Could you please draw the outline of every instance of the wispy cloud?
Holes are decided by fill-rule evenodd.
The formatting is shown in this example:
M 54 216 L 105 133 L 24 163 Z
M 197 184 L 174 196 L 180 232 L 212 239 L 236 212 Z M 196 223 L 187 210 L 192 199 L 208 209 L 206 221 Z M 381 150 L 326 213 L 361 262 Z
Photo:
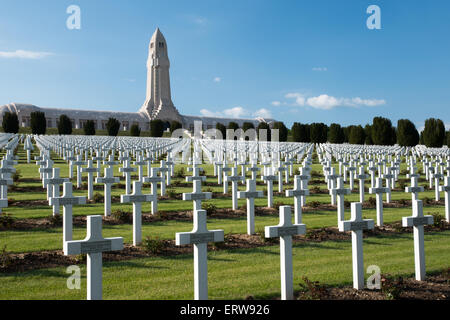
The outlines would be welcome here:
M 217 83 L 218 83 L 222 81 L 222 78 L 220 77 L 216 77 L 212 80 Z
M 272 118 L 272 115 L 270 110 L 263 108 L 262 108 L 258 110 L 253 114 L 253 116 L 268 119 Z
M 276 106 L 280 106 L 281 104 L 281 102 L 279 101 L 275 101 L 271 102 L 271 105 Z
M 125 81 L 132 83 L 136 82 L 136 79 L 132 79 L 128 78 L 129 79 L 125 79 Z
M 327 71 L 327 67 L 313 67 L 312 70 L 314 71 L 321 72 L 325 72 Z
M 39 59 L 46 58 L 46 57 L 54 55 L 53 53 L 49 52 L 39 52 L 33 51 L 19 50 L 15 50 L 17 51 L 8 52 L 4 51 L 0 51 L 0 58 L 9 58 L 30 59 Z
M 294 106 L 301 106 L 299 107 L 308 106 L 317 109 L 328 110 L 332 109 L 336 107 L 373 107 L 383 105 L 387 102 L 383 99 L 363 99 L 359 97 L 349 98 L 339 98 L 325 94 L 317 96 L 308 97 L 301 93 L 289 93 L 285 95 L 285 98 L 290 99 L 294 99 L 294 102 L 289 105 Z
M 238 106 L 233 108 L 222 110 L 224 111 L 213 111 L 206 109 L 201 109 L 200 112 L 203 116 L 210 117 L 216 117 L 237 118 L 241 118 L 249 116 L 249 112 L 242 107 Z

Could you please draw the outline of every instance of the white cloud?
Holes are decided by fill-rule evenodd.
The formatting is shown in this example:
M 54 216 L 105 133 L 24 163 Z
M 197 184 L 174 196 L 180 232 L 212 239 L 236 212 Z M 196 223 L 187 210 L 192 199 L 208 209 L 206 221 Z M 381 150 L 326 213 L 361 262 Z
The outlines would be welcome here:
M 200 112 L 202 116 L 209 117 L 219 117 L 221 116 L 220 113 L 211 111 L 206 109 L 201 109 Z
M 327 71 L 327 67 L 313 67 L 312 70 L 314 71 L 323 72 Z
M 373 107 L 386 104 L 386 101 L 383 99 L 363 99 L 359 97 L 351 98 L 338 98 L 324 94 L 318 96 L 308 97 L 300 93 L 289 93 L 285 95 L 285 98 L 290 99 L 295 99 L 294 106 L 308 106 L 313 108 L 325 110 L 329 110 L 334 108 L 343 106 L 348 107 Z
M 249 116 L 249 112 L 242 107 L 241 106 L 237 106 L 237 107 L 226 109 L 222 111 L 213 111 L 206 109 L 201 109 L 200 112 L 202 116 L 208 117 L 212 117 L 233 118 L 244 118 Z
M 271 114 L 270 110 L 263 108 L 262 108 L 258 110 L 252 115 L 255 117 L 259 117 L 268 119 L 272 118 L 272 114 Z
M 222 78 L 221 80 L 221 77 L 216 77 L 212 80 L 217 83 L 220 82 L 221 82 Z
M 38 52 L 22 50 L 17 50 L 13 52 L 8 52 L 0 51 L 0 58 L 11 58 L 30 59 L 40 59 L 53 55 L 53 53 L 47 52 Z
M 274 106 L 280 106 L 281 104 L 281 102 L 279 101 L 273 101 L 271 104 Z

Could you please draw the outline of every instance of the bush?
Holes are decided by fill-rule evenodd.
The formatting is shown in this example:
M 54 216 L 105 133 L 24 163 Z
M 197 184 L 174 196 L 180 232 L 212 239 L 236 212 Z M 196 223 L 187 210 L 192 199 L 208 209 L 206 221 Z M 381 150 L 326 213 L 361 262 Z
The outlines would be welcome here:
M 415 126 L 410 120 L 406 119 L 399 119 L 397 125 L 397 141 L 400 146 L 416 146 L 419 142 L 419 134 Z
M 142 247 L 148 252 L 152 253 L 153 254 L 157 254 L 161 252 L 164 247 L 164 242 L 158 237 L 154 237 L 148 236 L 143 240 L 142 245 Z
M 18 117 L 16 113 L 5 112 L 3 115 L 2 126 L 5 133 L 18 133 L 19 129 L 19 122 Z
M 395 144 L 393 136 L 393 129 L 391 121 L 389 119 L 381 117 L 374 117 L 372 126 L 371 130 L 371 134 L 372 140 L 375 145 L 391 145 Z
M 179 129 L 182 129 L 182 124 L 180 122 L 173 120 L 170 124 L 170 131 L 172 134 L 175 130 Z
M 49 215 L 47 219 L 52 225 L 57 226 L 62 226 L 63 224 L 63 219 L 61 215 L 59 214 L 55 214 L 57 215 Z
M 45 134 L 46 130 L 46 125 L 47 125 L 46 121 L 45 114 L 44 112 L 36 111 L 35 112 L 31 112 L 30 116 L 31 130 L 33 134 L 38 134 L 40 135 Z
M 133 124 L 130 129 L 130 135 L 134 137 L 139 137 L 141 133 L 141 128 L 140 130 L 139 125 L 135 124 Z
M 446 134 L 445 129 L 444 123 L 440 119 L 430 118 L 425 121 L 425 127 L 423 131 L 423 142 L 427 147 L 438 148 L 442 147 L 444 143 Z
M 167 189 L 166 192 L 168 197 L 172 199 L 175 199 L 177 194 L 174 189 Z
M 162 120 L 158 119 L 154 120 L 151 120 L 150 123 L 150 136 L 153 137 L 162 137 L 164 132 L 164 123 Z
M 109 136 L 117 136 L 120 128 L 120 123 L 117 119 L 113 118 L 109 118 L 106 124 L 106 128 Z
M 332 123 L 329 128 L 328 135 L 328 142 L 333 143 L 340 144 L 344 142 L 345 138 L 344 131 L 342 127 L 338 124 L 334 123 Z
M 20 181 L 21 175 L 20 170 L 17 170 L 17 168 L 15 173 L 13 173 L 12 178 L 14 183 L 18 183 Z
M 58 134 L 63 135 L 68 135 L 72 134 L 72 123 L 68 116 L 64 115 L 62 115 L 59 117 L 58 128 Z
M 386 299 L 391 300 L 398 299 L 402 290 L 403 280 L 401 277 L 396 280 L 395 279 L 391 279 L 390 275 L 381 275 L 381 290 L 384 295 L 385 295 Z
M 14 219 L 10 214 L 4 213 L 0 213 L 0 226 L 2 226 L 5 228 L 10 228 L 14 223 Z
M 223 124 L 219 123 L 217 123 L 216 126 L 216 130 L 220 131 L 222 135 L 222 139 L 225 139 L 226 137 L 226 128 Z
M 185 172 L 184 167 L 180 167 L 179 169 L 174 172 L 176 178 L 184 178 L 185 176 Z
M 257 127 L 257 132 L 258 140 L 265 141 L 271 141 L 271 133 L 270 126 L 265 122 L 260 122 Z M 264 131 L 260 132 L 260 130 L 266 130 L 265 133 L 265 138 L 267 139 L 262 139 L 264 138 Z M 262 133 L 263 135 L 261 135 Z
M 365 132 L 361 125 L 357 125 L 359 126 L 352 126 L 349 133 L 349 143 L 352 144 L 360 144 L 360 145 L 364 144 L 365 140 Z
M 122 210 L 119 209 L 112 211 L 111 215 L 114 220 L 121 223 L 131 223 L 132 221 L 132 215 L 130 212 L 126 212 Z
M 279 130 L 278 135 L 279 133 L 279 141 L 282 142 L 286 142 L 288 137 L 288 130 L 286 126 L 285 126 L 283 122 L 275 122 L 272 130 Z
M 446 221 L 444 216 L 438 213 L 432 213 L 433 219 L 433 225 L 434 227 L 439 228 L 443 227 L 445 225 Z
M 291 129 L 292 133 L 292 138 L 294 142 L 310 142 L 310 129 L 309 125 L 296 122 L 295 122 L 292 127 Z
M 310 126 L 310 138 L 312 143 L 325 143 L 327 142 L 328 128 L 326 124 L 322 123 L 312 123 Z
M 87 135 L 95 135 L 96 130 L 95 129 L 95 122 L 92 120 L 88 120 L 84 125 L 83 130 L 84 128 L 84 134 Z
M 374 206 L 376 206 L 376 198 L 372 197 L 369 197 L 368 201 L 369 205 Z
M 325 286 L 320 284 L 319 281 L 311 281 L 305 276 L 302 277 L 303 283 L 298 284 L 300 285 L 300 289 L 304 294 L 304 298 L 311 300 L 315 300 L 326 299 L 328 295 L 328 291 L 326 287 Z
M 104 201 L 104 197 L 101 193 L 97 192 L 95 194 L 94 192 L 93 201 L 96 203 L 103 203 Z
M 202 205 L 203 209 L 207 211 L 206 212 L 207 216 L 210 216 L 216 213 L 217 211 L 217 206 L 212 203 L 207 202 L 203 202 Z

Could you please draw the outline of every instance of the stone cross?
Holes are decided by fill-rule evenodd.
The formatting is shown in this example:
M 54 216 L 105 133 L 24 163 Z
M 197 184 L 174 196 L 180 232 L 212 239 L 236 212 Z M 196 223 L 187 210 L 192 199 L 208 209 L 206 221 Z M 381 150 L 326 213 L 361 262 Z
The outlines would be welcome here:
M 192 232 L 186 232 L 176 233 L 176 245 L 181 245 L 194 244 L 194 294 L 195 300 L 208 300 L 208 282 L 207 259 L 207 242 L 224 242 L 224 230 L 207 230 L 206 219 L 206 210 L 198 210 L 194 212 L 194 216 L 193 220 L 194 226 Z
M 133 193 L 128 195 L 121 195 L 121 203 L 133 203 L 133 245 L 136 246 L 142 242 L 142 203 L 147 202 L 154 201 L 154 196 L 149 194 L 147 195 L 142 194 L 142 181 L 133 181 Z
M 336 174 L 335 169 L 334 167 L 330 167 L 330 172 L 326 177 L 328 184 L 329 191 L 330 190 L 336 188 L 336 181 L 340 176 Z M 331 193 L 331 204 L 334 205 L 336 204 L 336 195 L 335 193 Z
M 262 178 L 264 182 L 265 180 L 267 184 L 267 193 L 268 207 L 271 208 L 273 207 L 273 181 L 274 181 L 278 178 L 274 175 L 272 175 L 272 171 L 269 167 L 265 174 Z
M 144 177 L 144 183 L 150 183 L 151 185 L 151 193 L 154 197 L 154 201 L 152 201 L 151 209 L 151 213 L 154 215 L 158 211 L 157 206 L 158 202 L 157 189 L 157 184 L 162 181 L 162 178 L 157 175 L 159 168 L 151 168 L 151 175 L 148 177 Z
M 232 175 L 228 176 L 225 176 L 225 181 L 227 182 L 231 182 L 232 186 L 232 208 L 233 210 L 237 210 L 238 206 L 238 199 L 237 195 L 238 189 L 238 182 L 244 180 L 244 176 L 238 176 L 238 171 L 237 167 L 233 167 L 232 170 Z
M 343 232 L 348 231 L 352 231 L 352 253 L 353 275 L 353 287 L 358 290 L 364 289 L 364 274 L 363 251 L 363 230 L 372 229 L 374 228 L 374 221 L 371 219 L 362 219 L 362 203 L 351 203 L 351 220 L 345 221 L 341 221 L 339 224 L 339 231 Z
M 440 191 L 445 193 L 445 214 L 446 220 L 449 224 L 450 222 L 450 176 L 447 176 L 443 179 L 445 179 L 445 184 L 444 186 L 440 186 Z
M 191 172 L 192 172 L 192 176 L 186 176 L 186 181 L 188 182 L 192 182 L 196 180 L 205 181 L 206 181 L 206 176 L 200 176 L 200 172 L 203 172 L 203 168 L 202 168 L 195 166 L 193 167 L 189 167 L 187 170 Z
M 425 216 L 423 214 L 423 202 L 420 200 L 414 200 L 412 205 L 413 209 L 413 216 L 407 217 L 402 217 L 402 223 L 403 227 L 413 227 L 414 239 L 414 246 L 415 268 L 415 272 L 416 280 L 421 281 L 425 280 L 426 275 L 425 266 L 424 238 L 424 225 L 428 225 L 433 224 L 433 216 L 429 215 Z
M 246 199 L 247 205 L 246 204 L 247 210 L 247 234 L 251 235 L 255 233 L 255 226 L 254 219 L 255 213 L 254 202 L 255 198 L 261 198 L 263 195 L 262 191 L 256 191 L 256 181 L 251 179 L 247 179 L 246 184 L 247 182 L 247 187 L 246 191 L 238 191 L 238 199 Z
M 72 182 L 64 182 L 63 187 L 63 197 L 54 197 L 50 198 L 50 205 L 55 206 L 63 206 L 63 242 L 72 240 L 73 221 L 72 214 L 73 205 L 86 204 L 86 197 L 82 196 L 72 196 Z
M 257 173 L 261 170 L 260 169 L 254 161 L 251 166 L 252 167 L 248 167 L 246 170 L 251 172 L 251 179 L 256 181 L 257 177 Z
M 420 192 L 424 192 L 424 187 L 418 185 L 418 177 L 414 176 L 412 177 L 411 178 L 411 186 L 409 187 L 405 187 L 405 192 L 410 193 L 412 193 L 412 201 L 416 200 L 420 200 L 418 198 L 418 193 Z
M 228 168 L 225 164 L 221 169 L 221 171 L 223 175 L 223 192 L 225 195 L 228 191 L 228 183 L 226 179 L 227 175 L 228 177 L 228 172 L 229 172 L 233 169 L 229 167 Z
M 53 197 L 54 198 L 58 198 L 60 195 L 60 185 L 62 185 L 66 182 L 70 182 L 69 178 L 61 178 L 60 175 L 60 168 L 53 168 L 53 174 L 52 178 L 48 178 L 44 179 L 44 182 L 47 187 L 51 192 L 49 199 Z M 59 214 L 59 206 L 57 205 L 53 205 L 53 216 Z
M 356 177 L 358 180 L 359 178 L 359 184 L 360 202 L 362 203 L 364 202 L 365 190 L 365 180 L 368 179 L 369 176 L 365 174 L 364 169 L 364 167 L 360 167 L 359 169 L 359 173 Z
M 147 151 L 146 157 L 141 160 L 148 162 L 147 163 L 147 176 L 150 176 L 152 166 L 151 168 L 151 164 L 152 165 L 153 158 L 151 153 Z
M 0 178 L 0 185 L 2 189 L 2 190 L 6 190 L 6 196 L 4 197 L 5 194 L 2 192 L 0 195 L 1 196 L 0 201 L 0 214 L 2 209 L 8 207 L 7 190 L 7 186 L 13 184 L 13 180 L 9 178 Z
M 302 180 L 301 182 L 300 176 L 296 175 L 294 178 L 294 189 L 290 190 L 286 190 L 286 197 L 294 197 L 294 210 L 295 224 L 301 224 L 302 222 L 302 207 L 301 202 L 302 198 L 310 194 L 308 189 L 303 189 L 302 184 Z
M 377 226 L 383 226 L 383 193 L 389 194 L 390 192 L 390 188 L 386 187 L 382 187 L 382 178 L 377 178 L 376 183 L 376 187 L 374 188 L 370 188 L 369 191 L 370 194 L 376 194 L 376 208 L 377 222 Z
M 440 181 L 438 181 L 444 177 L 444 175 L 442 174 L 437 172 L 437 169 L 435 173 L 431 176 L 434 178 L 435 184 L 435 200 L 438 201 L 440 200 L 440 191 L 439 186 L 440 188 Z
M 113 168 L 111 167 L 106 167 L 104 170 L 104 177 L 96 178 L 96 183 L 103 183 L 104 185 L 104 215 L 106 216 L 110 216 L 111 214 L 111 185 L 119 182 L 121 180 L 117 177 L 113 177 Z
M 355 173 L 357 169 L 353 164 L 353 160 L 352 162 L 351 160 L 350 165 L 347 169 L 349 172 L 349 177 L 350 181 L 349 183 L 349 187 L 351 191 L 354 189 L 354 183 Z
M 138 166 L 138 169 L 139 181 L 143 182 L 143 168 L 146 164 L 146 161 L 143 161 L 141 156 L 139 154 L 137 157 L 137 160 L 132 163 L 136 166 Z
M 389 167 L 387 168 L 386 169 L 386 174 L 382 175 L 382 178 L 386 180 L 386 186 L 389 190 L 386 193 L 386 202 L 389 203 L 390 203 L 391 199 L 391 181 L 394 177 L 394 176 L 391 172 L 391 168 Z M 381 186 L 381 185 L 379 186 L 380 188 Z M 376 186 L 378 187 L 378 185 Z
M 102 233 L 102 217 L 99 215 L 87 217 L 87 235 L 84 240 L 68 241 L 64 243 L 64 255 L 70 255 L 87 254 L 87 300 L 102 300 L 102 252 L 118 251 L 123 249 L 123 237 L 109 238 L 103 238 Z
M 109 167 L 113 169 L 114 167 L 114 165 L 118 165 L 119 163 L 119 161 L 115 161 L 114 159 L 114 155 L 111 154 L 110 156 L 109 154 L 108 161 L 104 161 L 103 163 L 104 165 L 108 165 Z
M 192 200 L 193 202 L 193 209 L 194 211 L 201 210 L 202 208 L 202 200 L 212 199 L 212 193 L 210 192 L 202 192 L 201 187 L 201 181 L 199 180 L 194 180 L 193 183 L 193 192 L 191 193 L 184 193 L 182 194 L 183 200 L 187 201 Z
M 287 172 L 287 168 L 283 166 L 281 165 L 283 164 L 279 164 L 279 165 L 276 169 L 278 173 L 278 192 L 283 192 L 283 172 Z
M 100 150 L 96 150 L 96 156 L 91 160 L 96 161 L 97 169 L 98 169 L 97 174 L 97 178 L 101 177 L 100 176 L 101 165 L 101 161 L 104 161 L 105 159 L 104 157 L 100 156 Z
M 83 173 L 87 173 L 88 177 L 88 199 L 91 200 L 93 199 L 93 175 L 94 173 L 99 171 L 99 169 L 93 166 L 93 162 L 92 160 L 88 160 L 87 162 L 87 166 L 86 168 L 82 168 L 81 171 Z
M 82 183 L 82 179 L 81 168 L 82 166 L 86 165 L 86 161 L 82 161 L 82 157 L 81 155 L 77 155 L 77 160 L 72 162 L 73 165 L 77 166 L 77 188 L 80 188 Z
M 303 224 L 292 224 L 291 219 L 291 211 L 290 206 L 280 206 L 280 223 L 275 226 L 265 226 L 265 238 L 271 238 L 280 237 L 280 260 L 281 282 L 281 300 L 293 300 L 293 277 L 292 254 L 292 236 L 297 235 L 301 235 L 306 233 L 306 226 Z
M 299 175 L 298 175 L 301 181 L 301 188 L 303 189 L 307 189 L 307 185 L 310 178 L 310 176 L 307 172 L 309 168 L 301 167 L 299 170 Z M 302 196 L 304 197 L 301 197 L 301 206 L 305 206 L 306 204 L 306 196 Z
M 170 177 L 171 179 L 170 172 L 170 168 L 167 166 L 165 161 L 163 160 L 161 160 L 159 170 L 160 173 L 162 178 L 163 178 L 161 185 L 161 196 L 164 196 L 165 194 L 165 186 L 167 185 L 169 186 L 171 182 Z
M 375 187 L 375 174 L 377 170 L 377 168 L 374 164 L 372 160 L 371 162 L 370 160 L 368 170 L 370 172 L 371 182 L 371 186 L 372 188 Z
M 332 194 L 334 193 L 337 197 L 337 208 L 338 224 L 342 221 L 346 220 L 345 219 L 345 215 L 344 206 L 345 195 L 351 194 L 351 190 L 349 188 L 345 188 L 344 185 L 343 178 L 339 177 L 337 180 L 337 187 L 329 191 L 331 195 Z
M 124 162 L 123 167 L 119 168 L 119 172 L 123 173 L 125 176 L 125 180 L 126 194 L 130 194 L 131 192 L 131 173 L 136 171 L 136 168 L 131 167 L 129 163 L 129 160 L 124 160 Z

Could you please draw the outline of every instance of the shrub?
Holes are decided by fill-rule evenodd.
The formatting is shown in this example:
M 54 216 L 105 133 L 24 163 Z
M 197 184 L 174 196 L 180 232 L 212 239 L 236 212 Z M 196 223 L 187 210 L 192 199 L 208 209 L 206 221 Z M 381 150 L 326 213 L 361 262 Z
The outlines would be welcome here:
M 168 197 L 173 199 L 176 198 L 177 193 L 176 192 L 174 189 L 167 189 L 166 192 Z
M 96 130 L 95 129 L 95 122 L 92 120 L 88 120 L 84 125 L 83 130 L 85 135 L 95 135 Z
M 16 183 L 20 181 L 21 175 L 20 170 L 16 170 L 15 174 L 14 172 L 12 176 L 13 182 L 15 182 Z
M 425 126 L 423 132 L 423 143 L 428 147 L 439 148 L 443 146 L 446 135 L 444 123 L 440 119 L 430 118 L 425 121 Z
M 104 201 L 104 197 L 101 193 L 97 192 L 95 194 L 94 192 L 93 201 L 96 203 L 103 203 Z
M 372 140 L 375 145 L 392 145 L 396 143 L 393 140 L 393 135 L 392 124 L 390 120 L 386 118 L 380 117 L 374 117 L 372 126 L 371 131 L 372 136 Z
M 14 219 L 10 214 L 4 213 L 0 213 L 0 225 L 4 227 L 5 228 L 10 228 L 14 223 Z
M 369 197 L 368 201 L 369 205 L 374 206 L 376 205 L 376 198 L 372 197 Z
M 161 119 L 150 120 L 150 136 L 153 137 L 162 137 L 164 132 L 164 123 Z
M 381 290 L 384 295 L 385 295 L 386 299 L 391 300 L 398 299 L 402 290 L 403 279 L 400 277 L 396 280 L 397 279 L 393 279 L 388 275 L 381 275 Z
M 282 142 L 286 142 L 288 137 L 288 130 L 286 126 L 285 126 L 283 122 L 275 122 L 272 130 L 279 130 L 278 133 L 279 141 Z
M 58 128 L 58 134 L 63 135 L 68 135 L 72 134 L 72 123 L 68 116 L 64 115 L 62 115 L 59 117 Z
M 141 133 L 141 128 L 140 130 L 139 125 L 135 124 L 133 124 L 130 129 L 130 135 L 134 137 L 139 137 Z
M 322 204 L 318 201 L 311 201 L 307 203 L 307 206 L 313 208 L 317 208 Z
M 350 208 L 351 206 L 351 202 L 347 200 L 344 200 L 344 207 L 346 208 Z
M 406 119 L 400 119 L 397 123 L 397 141 L 400 146 L 416 146 L 419 142 L 419 134 L 415 126 L 410 120 Z
M 119 209 L 112 211 L 111 215 L 114 220 L 121 223 L 131 223 L 132 221 L 132 214 L 129 212 L 124 211 Z
M 314 300 L 326 299 L 327 295 L 328 297 L 328 292 L 327 288 L 323 285 L 321 285 L 319 281 L 312 281 L 310 280 L 305 276 L 302 277 L 303 283 L 299 283 L 301 291 L 303 291 L 304 295 L 303 297 L 307 299 Z
M 271 133 L 270 126 L 265 122 L 260 122 L 257 127 L 257 132 L 258 140 L 265 141 L 271 141 Z M 264 131 L 265 129 L 265 133 L 264 135 Z M 262 132 L 259 131 L 262 130 Z M 264 138 L 265 135 L 265 140 Z
M 106 124 L 106 128 L 109 136 L 117 136 L 120 128 L 120 123 L 117 119 L 113 118 L 109 118 Z
M 154 237 L 148 236 L 143 240 L 142 245 L 142 247 L 148 252 L 152 253 L 153 254 L 157 254 L 161 252 L 164 247 L 164 241 L 159 238 L 160 237 Z
M 173 120 L 170 124 L 170 131 L 172 134 L 175 130 L 179 129 L 182 129 L 182 124 L 180 122 Z
M 443 227 L 445 225 L 446 221 L 444 216 L 438 213 L 432 213 L 433 219 L 433 225 L 434 227 L 439 228 Z
M 18 117 L 16 113 L 5 112 L 3 115 L 2 126 L 5 133 L 18 133 L 19 129 L 19 122 Z
M 180 167 L 179 169 L 174 172 L 176 178 L 184 178 L 185 176 L 185 171 L 184 167 Z
M 40 135 L 45 134 L 46 130 L 46 125 L 47 125 L 46 121 L 45 114 L 44 112 L 36 111 L 35 112 L 31 112 L 30 116 L 31 130 L 33 134 L 38 134 Z
M 217 211 L 217 207 L 213 203 L 207 202 L 203 202 L 202 205 L 203 209 L 206 210 L 207 216 L 210 216 L 216 213 Z
M 55 214 L 57 215 L 49 215 L 47 219 L 52 225 L 57 226 L 62 226 L 63 223 L 63 219 L 61 215 L 59 214 Z

